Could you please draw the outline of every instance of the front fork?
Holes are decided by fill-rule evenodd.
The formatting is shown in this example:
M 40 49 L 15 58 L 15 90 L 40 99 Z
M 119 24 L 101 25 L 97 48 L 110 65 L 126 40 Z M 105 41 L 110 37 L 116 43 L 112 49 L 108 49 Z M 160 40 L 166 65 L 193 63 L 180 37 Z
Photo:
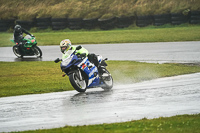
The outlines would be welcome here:
M 84 80 L 83 79 L 82 75 L 79 69 L 73 72 L 75 73 L 75 74 L 80 81 Z M 61 76 L 64 77 L 67 75 L 67 74 L 66 73 Z
M 82 81 L 83 80 L 82 75 L 79 69 L 76 71 L 75 72 L 75 73 L 79 80 Z

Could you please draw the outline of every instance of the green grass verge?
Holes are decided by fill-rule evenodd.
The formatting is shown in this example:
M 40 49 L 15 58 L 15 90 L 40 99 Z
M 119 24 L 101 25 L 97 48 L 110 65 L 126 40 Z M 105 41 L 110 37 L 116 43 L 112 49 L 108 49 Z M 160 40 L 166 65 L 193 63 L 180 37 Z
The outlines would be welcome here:
M 66 126 L 62 128 L 48 129 L 29 131 L 19 132 L 22 133 L 33 133 L 31 132 L 38 133 L 61 133 L 59 132 L 68 133 L 117 133 L 136 133 L 134 132 L 141 133 L 155 133 L 159 132 L 166 133 L 199 133 L 200 129 L 200 114 L 195 114 L 197 115 L 181 115 L 170 117 L 165 118 L 161 117 L 160 118 L 152 119 L 149 120 L 145 118 L 140 120 L 125 122 L 121 123 L 107 124 L 92 125 L 86 126 Z
M 43 93 L 63 91 L 74 90 L 71 85 L 67 76 L 63 78 L 59 63 L 57 64 L 53 62 L 43 62 L 37 61 L 39 62 L 0 62 L 0 97 L 1 97 L 30 94 L 38 94 Z M 115 85 L 125 83 L 131 83 L 143 81 L 157 78 L 161 77 L 165 77 L 178 75 L 191 73 L 200 72 L 200 66 L 196 65 L 197 66 L 192 66 L 177 64 L 162 64 L 146 63 L 142 63 L 130 61 L 107 61 L 108 65 L 108 69 L 113 76 L 114 81 Z
M 96 30 L 89 31 L 85 30 L 74 31 L 67 29 L 60 31 L 45 30 L 43 31 L 32 32 L 33 35 L 35 35 L 39 46 L 46 45 L 59 45 L 60 41 L 64 39 L 69 38 L 72 42 L 72 44 L 88 44 L 121 43 L 128 43 L 149 42 L 163 42 L 184 41 L 200 41 L 200 25 L 185 25 L 176 26 L 166 25 L 162 27 L 157 27 L 151 26 L 143 28 L 134 28 L 134 27 L 123 29 L 118 29 L 106 31 Z M 0 33 L 0 47 L 5 46 L 13 46 L 13 43 L 9 40 L 13 38 L 13 33 Z

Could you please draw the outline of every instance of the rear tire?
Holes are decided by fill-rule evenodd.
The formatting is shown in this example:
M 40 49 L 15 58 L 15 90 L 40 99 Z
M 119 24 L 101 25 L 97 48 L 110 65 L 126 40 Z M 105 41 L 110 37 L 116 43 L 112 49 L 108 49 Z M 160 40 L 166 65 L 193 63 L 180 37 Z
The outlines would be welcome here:
M 24 57 L 20 54 L 19 50 L 19 47 L 16 45 L 14 45 L 13 48 L 13 52 L 18 58 L 22 58 Z
M 78 74 L 78 71 L 77 73 L 75 72 L 69 75 L 69 79 L 71 84 L 74 88 L 76 90 L 79 92 L 85 92 L 86 90 L 87 85 L 85 81 L 86 80 L 81 80 L 77 77 L 80 77 L 76 74 Z
M 112 89 L 113 85 L 113 79 L 110 73 L 109 72 L 105 67 L 103 70 L 102 79 L 105 85 L 102 87 L 104 90 L 108 90 Z
M 36 46 L 34 48 L 33 46 L 34 54 L 38 57 L 36 58 L 40 58 L 42 56 L 42 52 L 40 48 Z

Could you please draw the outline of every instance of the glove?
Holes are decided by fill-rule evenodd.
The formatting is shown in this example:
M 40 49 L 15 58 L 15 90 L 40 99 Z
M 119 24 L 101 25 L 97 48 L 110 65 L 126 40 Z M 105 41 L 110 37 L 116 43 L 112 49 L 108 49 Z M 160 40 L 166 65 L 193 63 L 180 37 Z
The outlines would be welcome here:
M 79 50 L 83 47 L 80 45 L 76 47 L 76 50 Z
M 56 63 L 57 63 L 61 61 L 61 60 L 63 60 L 58 58 L 53 61 Z

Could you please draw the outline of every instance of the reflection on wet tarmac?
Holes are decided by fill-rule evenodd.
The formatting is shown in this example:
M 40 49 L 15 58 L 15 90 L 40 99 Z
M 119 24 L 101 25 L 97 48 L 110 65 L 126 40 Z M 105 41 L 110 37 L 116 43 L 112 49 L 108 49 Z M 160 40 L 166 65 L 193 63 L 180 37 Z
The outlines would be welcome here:
M 107 98 L 105 97 L 110 97 L 111 94 L 112 96 L 113 90 L 107 91 L 102 90 L 100 91 L 93 91 L 95 90 L 83 93 L 79 93 L 74 95 L 70 98 L 70 102 L 73 104 L 77 105 L 81 104 L 80 105 L 84 103 L 98 103 L 99 101 L 100 99 L 101 101 L 101 102 L 106 100 Z

